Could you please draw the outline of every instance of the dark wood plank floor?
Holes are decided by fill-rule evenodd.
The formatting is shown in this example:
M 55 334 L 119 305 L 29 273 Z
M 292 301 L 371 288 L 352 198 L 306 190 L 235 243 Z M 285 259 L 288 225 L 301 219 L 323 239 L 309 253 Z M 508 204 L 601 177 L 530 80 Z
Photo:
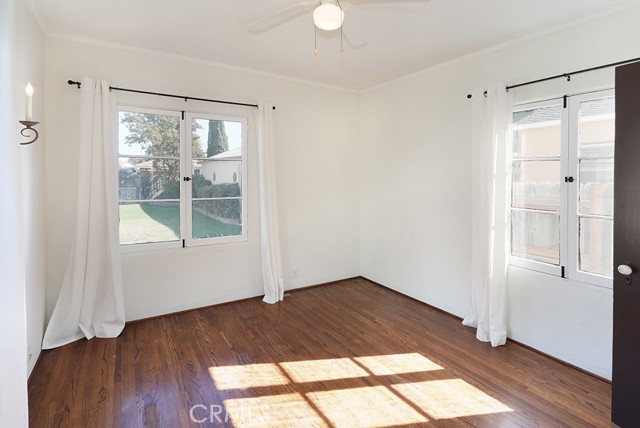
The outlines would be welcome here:
M 292 293 L 281 305 L 267 305 L 256 299 L 128 324 L 120 338 L 79 341 L 56 350 L 45 351 L 29 382 L 30 427 L 168 427 L 358 427 L 599 427 L 610 426 L 610 384 L 512 343 L 496 349 L 475 340 L 475 331 L 462 326 L 459 320 L 363 279 L 356 279 Z

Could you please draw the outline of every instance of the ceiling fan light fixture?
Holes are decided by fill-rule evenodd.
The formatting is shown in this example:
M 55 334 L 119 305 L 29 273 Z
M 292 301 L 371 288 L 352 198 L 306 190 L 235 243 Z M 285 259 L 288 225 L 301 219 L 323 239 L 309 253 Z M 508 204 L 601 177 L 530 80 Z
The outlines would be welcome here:
M 328 31 L 335 30 L 341 27 L 344 21 L 344 12 L 337 2 L 334 0 L 329 0 L 320 2 L 322 3 L 314 10 L 313 15 L 314 23 L 317 28 Z

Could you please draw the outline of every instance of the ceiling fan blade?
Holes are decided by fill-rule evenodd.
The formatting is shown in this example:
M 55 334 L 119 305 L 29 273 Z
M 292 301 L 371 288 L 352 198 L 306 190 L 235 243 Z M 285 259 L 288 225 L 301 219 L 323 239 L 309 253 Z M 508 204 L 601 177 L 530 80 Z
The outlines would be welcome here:
M 272 29 L 312 10 L 319 2 L 315 0 L 313 1 L 307 1 L 290 6 L 252 22 L 247 25 L 249 33 L 256 34 L 260 34 Z
M 347 0 L 352 4 L 357 6 L 367 4 L 393 4 L 414 3 L 427 3 L 432 0 Z
M 352 50 L 357 50 L 365 47 L 369 44 L 368 43 L 367 41 L 363 41 L 358 43 L 353 43 L 349 37 L 348 37 L 346 31 L 345 33 L 343 29 L 343 35 L 344 39 L 349 46 Z

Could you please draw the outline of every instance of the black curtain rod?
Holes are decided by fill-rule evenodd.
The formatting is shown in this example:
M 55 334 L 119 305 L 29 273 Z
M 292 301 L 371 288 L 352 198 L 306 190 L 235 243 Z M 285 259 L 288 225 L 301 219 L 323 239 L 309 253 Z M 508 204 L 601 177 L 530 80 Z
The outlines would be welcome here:
M 259 106 L 256 104 L 252 104 L 228 101 L 193 97 L 170 94 L 165 93 L 153 92 L 131 89 L 126 88 L 122 88 L 110 86 L 110 90 L 115 90 L 119 91 L 136 93 L 150 95 L 160 96 L 173 98 L 184 99 L 185 102 L 189 100 L 217 103 L 230 105 L 234 105 L 258 108 Z M 67 80 L 69 85 L 76 85 L 79 89 L 81 86 L 81 82 L 71 80 Z
M 571 76 L 584 73 L 617 66 L 623 65 L 640 61 L 640 57 L 632 59 L 606 64 L 599 66 L 589 68 L 561 74 L 517 84 L 511 85 L 506 87 L 507 90 L 529 85 L 543 82 L 560 78 L 566 78 L 568 82 L 571 80 Z M 472 98 L 472 94 L 467 94 L 468 99 Z M 485 90 L 484 95 L 486 96 L 487 92 Z

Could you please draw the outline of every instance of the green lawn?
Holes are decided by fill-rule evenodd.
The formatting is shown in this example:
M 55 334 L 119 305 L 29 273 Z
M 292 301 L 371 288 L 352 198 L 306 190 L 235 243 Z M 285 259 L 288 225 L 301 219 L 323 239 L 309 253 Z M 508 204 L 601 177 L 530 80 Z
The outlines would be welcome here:
M 120 244 L 128 244 L 158 242 L 180 240 L 180 234 L 179 204 L 174 202 L 158 203 L 128 204 L 120 205 Z M 193 238 L 202 238 L 240 235 L 242 230 L 240 225 L 230 225 L 208 217 L 197 211 L 193 211 Z

